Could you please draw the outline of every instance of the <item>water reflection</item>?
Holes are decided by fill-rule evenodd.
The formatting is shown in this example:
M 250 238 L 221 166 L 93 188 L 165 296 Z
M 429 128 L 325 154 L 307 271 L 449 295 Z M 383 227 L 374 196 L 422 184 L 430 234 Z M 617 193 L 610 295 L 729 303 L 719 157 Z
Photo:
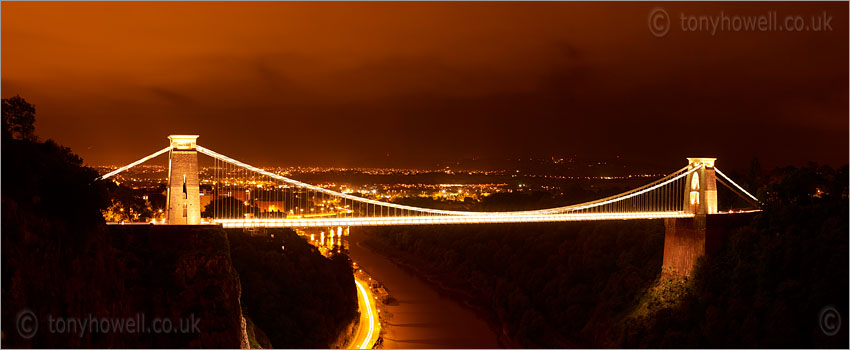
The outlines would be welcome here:
M 329 257 L 334 254 L 349 254 L 349 244 L 347 238 L 350 232 L 348 227 L 343 227 L 339 226 L 330 228 L 314 228 L 296 229 L 297 234 L 303 238 L 309 243 L 317 248 L 322 255 Z

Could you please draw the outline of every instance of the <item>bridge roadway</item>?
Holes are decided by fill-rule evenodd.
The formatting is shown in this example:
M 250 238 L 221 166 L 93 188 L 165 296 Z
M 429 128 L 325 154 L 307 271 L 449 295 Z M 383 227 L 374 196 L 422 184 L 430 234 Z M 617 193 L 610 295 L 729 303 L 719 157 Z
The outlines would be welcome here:
M 668 212 L 640 212 L 618 213 L 576 213 L 560 214 L 516 215 L 495 213 L 490 215 L 450 216 L 415 216 L 381 217 L 331 218 L 259 219 L 255 218 L 241 219 L 217 219 L 212 222 L 228 228 L 267 227 L 325 227 L 348 226 L 377 226 L 400 225 L 460 224 L 505 223 L 553 222 L 576 221 L 618 220 L 641 219 L 684 218 L 694 217 L 692 213 L 670 211 Z

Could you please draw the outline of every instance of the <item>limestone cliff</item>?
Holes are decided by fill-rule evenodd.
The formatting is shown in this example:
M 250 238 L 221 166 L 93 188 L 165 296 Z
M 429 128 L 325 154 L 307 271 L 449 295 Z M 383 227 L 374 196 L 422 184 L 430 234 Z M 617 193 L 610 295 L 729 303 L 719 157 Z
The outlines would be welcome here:
M 171 319 L 175 324 L 182 320 L 197 320 L 198 329 L 190 329 L 187 334 L 145 334 L 136 345 L 146 347 L 197 347 L 238 348 L 243 346 L 242 318 L 240 302 L 241 288 L 238 275 L 231 262 L 228 242 L 225 234 L 219 227 L 205 226 L 144 226 L 110 226 L 114 246 L 120 253 L 118 259 L 125 263 L 126 270 L 125 289 L 130 290 L 131 304 L 136 310 L 149 313 L 149 317 L 159 317 Z

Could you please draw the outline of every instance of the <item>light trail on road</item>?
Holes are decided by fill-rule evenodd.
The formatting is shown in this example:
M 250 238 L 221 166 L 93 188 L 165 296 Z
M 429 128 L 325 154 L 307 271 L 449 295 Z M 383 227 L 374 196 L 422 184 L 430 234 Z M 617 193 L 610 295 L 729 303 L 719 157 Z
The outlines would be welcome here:
M 370 301 L 369 296 L 365 289 L 359 281 L 355 280 L 355 282 L 359 290 L 367 309 L 369 322 L 369 329 L 367 334 L 362 344 L 357 347 L 360 349 L 367 349 L 371 348 L 369 345 L 371 339 L 374 332 L 374 326 L 375 322 Z

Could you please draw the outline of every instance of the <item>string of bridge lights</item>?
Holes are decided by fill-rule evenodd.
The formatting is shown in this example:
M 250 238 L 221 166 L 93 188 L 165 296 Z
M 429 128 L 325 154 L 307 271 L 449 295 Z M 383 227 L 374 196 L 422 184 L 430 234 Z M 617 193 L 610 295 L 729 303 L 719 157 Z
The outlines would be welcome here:
M 493 223 L 605 220 L 649 218 L 674 218 L 695 216 L 681 210 L 685 203 L 684 189 L 686 185 L 682 179 L 705 166 L 701 164 L 689 165 L 646 185 L 615 195 L 588 202 L 546 209 L 494 212 L 448 210 L 425 208 L 382 201 L 339 192 L 279 175 L 226 156 L 196 144 L 196 151 L 216 159 L 214 187 L 214 196 L 219 199 L 222 182 L 218 176 L 229 175 L 236 169 L 242 169 L 244 177 L 260 175 L 287 185 L 284 193 L 263 191 L 260 199 L 277 200 L 288 194 L 289 211 L 295 215 L 271 218 L 271 210 L 267 208 L 266 218 L 232 218 L 234 213 L 241 212 L 232 208 L 215 208 L 213 221 L 227 227 L 254 227 L 259 226 L 284 227 L 337 226 L 422 224 Z M 316 194 L 321 194 L 323 212 L 327 203 L 342 201 L 344 205 L 333 208 L 340 212 L 330 211 L 321 215 L 305 215 L 292 210 L 295 200 L 301 200 L 300 212 L 310 203 L 318 208 Z M 106 179 L 172 150 L 170 146 L 104 175 L 99 179 Z M 718 169 L 714 168 L 716 172 L 745 195 L 757 202 L 756 198 L 738 185 Z M 307 201 L 310 192 L 300 192 L 295 196 L 293 189 L 301 191 L 312 191 L 313 201 Z M 220 169 L 224 164 L 231 168 Z M 231 191 L 226 196 L 233 196 Z

